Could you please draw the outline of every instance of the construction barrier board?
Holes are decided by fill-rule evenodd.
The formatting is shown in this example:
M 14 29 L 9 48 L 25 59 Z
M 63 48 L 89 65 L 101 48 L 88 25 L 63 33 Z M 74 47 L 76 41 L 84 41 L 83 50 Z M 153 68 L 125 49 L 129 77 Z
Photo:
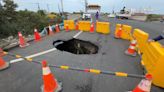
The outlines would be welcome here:
M 75 30 L 75 25 L 74 20 L 64 20 L 64 28 L 65 30 L 67 25 L 68 27 L 68 29 L 71 30 Z
M 138 44 L 138 48 L 139 48 L 142 54 L 142 62 L 144 63 L 144 67 L 145 67 L 148 73 L 152 74 L 153 78 L 153 81 L 154 85 L 161 87 L 163 87 L 164 89 L 164 78 L 163 80 L 164 76 L 164 49 L 159 42 L 148 42 L 149 34 L 139 29 L 135 29 L 133 34 L 136 39 Z
M 90 27 L 91 25 L 90 21 L 81 21 L 77 22 L 79 23 L 79 30 L 84 31 L 90 31 Z
M 109 34 L 110 32 L 110 23 L 108 22 L 96 22 L 96 30 L 98 33 Z

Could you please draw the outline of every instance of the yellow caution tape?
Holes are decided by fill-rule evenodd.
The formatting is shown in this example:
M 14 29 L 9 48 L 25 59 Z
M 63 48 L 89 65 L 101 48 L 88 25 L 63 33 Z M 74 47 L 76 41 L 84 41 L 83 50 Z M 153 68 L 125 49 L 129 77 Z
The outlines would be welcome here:
M 69 66 L 60 66 L 61 69 L 65 69 L 65 70 L 69 69 Z
M 93 73 L 100 74 L 102 72 L 100 70 L 92 69 L 90 69 L 90 72 Z
M 115 75 L 118 76 L 127 77 L 129 75 L 127 73 L 119 72 L 115 72 Z
M 32 58 L 26 58 L 26 60 L 30 61 L 34 61 L 33 60 Z
M 23 56 L 17 55 L 14 56 L 17 58 L 21 58 Z

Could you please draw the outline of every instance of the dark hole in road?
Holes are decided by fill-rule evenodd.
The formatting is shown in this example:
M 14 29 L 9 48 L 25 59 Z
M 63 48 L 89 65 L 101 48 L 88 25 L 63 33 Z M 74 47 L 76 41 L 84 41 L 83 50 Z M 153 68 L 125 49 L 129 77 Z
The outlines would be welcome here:
M 98 53 L 98 48 L 99 50 L 98 46 L 88 41 L 85 41 L 73 38 L 74 39 L 66 40 L 68 41 L 58 40 L 53 42 L 53 46 L 55 46 L 58 50 L 65 51 L 75 54 L 94 54 Z

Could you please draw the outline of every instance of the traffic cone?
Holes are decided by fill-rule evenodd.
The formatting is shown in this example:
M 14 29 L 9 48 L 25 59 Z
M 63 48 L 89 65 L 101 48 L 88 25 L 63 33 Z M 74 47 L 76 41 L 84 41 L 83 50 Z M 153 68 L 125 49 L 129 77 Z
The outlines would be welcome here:
M 152 75 L 150 74 L 146 74 L 145 77 L 146 78 L 141 80 L 141 81 L 133 91 L 130 92 L 150 92 L 151 88 L 152 80 Z
M 39 33 L 35 27 L 34 31 L 34 35 L 35 41 L 40 41 L 41 39 L 41 37 Z
M 50 69 L 49 66 L 48 66 L 46 61 L 44 59 L 42 62 L 42 66 L 43 80 L 42 92 L 56 92 L 61 91 L 61 83 L 59 84 L 55 78 L 56 77 L 52 75 L 54 74 L 52 74 Z
M 55 29 L 56 27 L 56 32 L 60 32 L 59 25 L 57 23 L 56 25 Z
M 66 31 L 68 32 L 69 31 L 69 27 L 67 23 L 66 25 Z
M 115 38 L 121 38 L 122 33 L 123 29 L 122 30 L 123 26 L 122 24 L 115 35 Z
M 3 52 L 2 48 L 0 48 L 0 57 L 4 56 L 5 54 Z
M 137 55 L 136 51 L 136 47 L 137 41 L 136 40 L 132 40 L 130 46 L 129 47 L 125 52 L 125 54 L 133 56 L 136 56 Z
M 25 41 L 25 40 L 21 33 L 22 32 L 18 32 L 19 42 L 19 46 L 21 47 L 25 47 L 30 45 Z
M 94 24 L 92 22 L 90 29 L 90 33 L 93 33 L 94 31 Z
M 51 26 L 49 24 L 49 35 L 53 35 L 54 34 Z
M 0 70 L 1 70 L 5 69 L 9 67 L 9 63 L 4 61 L 2 57 L 0 57 Z
M 76 23 L 76 31 L 80 30 L 79 29 L 79 26 L 77 21 Z

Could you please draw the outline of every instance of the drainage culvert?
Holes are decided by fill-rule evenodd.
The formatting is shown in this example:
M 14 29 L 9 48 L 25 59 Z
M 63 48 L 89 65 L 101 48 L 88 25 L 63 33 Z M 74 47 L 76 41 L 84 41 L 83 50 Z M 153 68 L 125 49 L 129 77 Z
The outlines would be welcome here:
M 58 50 L 63 51 L 69 52 L 75 54 L 94 54 L 98 53 L 98 48 L 99 50 L 98 46 L 97 46 L 94 44 L 88 41 L 85 41 L 73 38 L 74 39 L 66 40 L 68 41 L 58 40 L 53 42 L 53 44 Z

